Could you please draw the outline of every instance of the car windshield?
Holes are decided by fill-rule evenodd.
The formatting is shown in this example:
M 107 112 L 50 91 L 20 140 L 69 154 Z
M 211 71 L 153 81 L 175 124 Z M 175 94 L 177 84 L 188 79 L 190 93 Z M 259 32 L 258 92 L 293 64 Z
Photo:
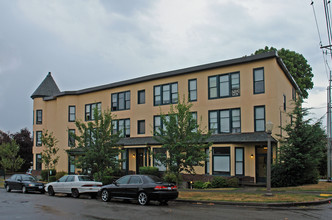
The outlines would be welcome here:
M 34 177 L 30 176 L 22 176 L 22 180 L 25 181 L 36 181 L 36 179 Z
M 87 176 L 78 176 L 79 181 L 94 181 L 91 177 Z

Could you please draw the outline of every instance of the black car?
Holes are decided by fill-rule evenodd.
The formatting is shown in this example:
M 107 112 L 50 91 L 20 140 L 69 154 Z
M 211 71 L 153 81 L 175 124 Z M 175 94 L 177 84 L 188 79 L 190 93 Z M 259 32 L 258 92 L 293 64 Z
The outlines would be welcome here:
M 170 200 L 175 200 L 178 196 L 177 186 L 171 183 L 164 182 L 159 178 L 155 176 L 149 175 L 127 175 L 122 177 L 113 183 L 113 184 L 102 186 L 99 192 L 99 196 L 101 197 L 102 201 L 106 202 L 113 198 L 128 200 L 137 200 L 140 205 L 144 205 L 148 204 L 150 200 L 155 200 L 165 204 Z
M 37 181 L 33 176 L 25 174 L 15 174 L 10 177 L 10 178 L 5 180 L 5 184 L 4 185 L 7 192 L 9 192 L 12 190 L 22 190 L 23 193 L 26 193 L 32 191 L 38 191 L 42 193 L 44 193 L 44 184 Z

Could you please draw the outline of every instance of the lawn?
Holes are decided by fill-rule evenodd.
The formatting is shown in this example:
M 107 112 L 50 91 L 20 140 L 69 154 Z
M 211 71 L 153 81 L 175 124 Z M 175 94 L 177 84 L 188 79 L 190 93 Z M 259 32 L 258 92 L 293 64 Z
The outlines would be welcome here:
M 2 178 L 0 178 L 0 188 L 3 188 L 4 186 L 4 179 Z
M 294 187 L 286 187 L 276 188 L 272 188 L 272 191 L 317 191 L 328 192 L 332 193 L 332 183 L 330 182 L 320 182 L 317 184 L 312 184 L 300 186 Z

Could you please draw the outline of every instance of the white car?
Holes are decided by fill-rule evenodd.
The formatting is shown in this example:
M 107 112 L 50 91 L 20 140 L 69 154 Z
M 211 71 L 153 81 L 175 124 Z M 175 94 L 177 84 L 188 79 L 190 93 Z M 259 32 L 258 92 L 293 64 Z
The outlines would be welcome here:
M 90 194 L 92 198 L 95 198 L 98 192 L 102 185 L 102 183 L 101 182 L 97 182 L 92 179 L 88 176 L 84 175 L 65 175 L 55 182 L 52 182 L 45 185 L 45 190 L 50 196 L 54 196 L 55 193 L 64 193 L 68 195 L 70 195 L 75 198 L 77 198 L 82 194 Z

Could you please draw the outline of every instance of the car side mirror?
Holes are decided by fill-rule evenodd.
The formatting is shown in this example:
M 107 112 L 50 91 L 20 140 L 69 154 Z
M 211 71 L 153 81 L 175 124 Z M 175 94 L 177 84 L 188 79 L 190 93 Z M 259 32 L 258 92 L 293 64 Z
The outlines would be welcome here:
M 113 181 L 113 184 L 117 186 L 119 184 L 115 181 Z

